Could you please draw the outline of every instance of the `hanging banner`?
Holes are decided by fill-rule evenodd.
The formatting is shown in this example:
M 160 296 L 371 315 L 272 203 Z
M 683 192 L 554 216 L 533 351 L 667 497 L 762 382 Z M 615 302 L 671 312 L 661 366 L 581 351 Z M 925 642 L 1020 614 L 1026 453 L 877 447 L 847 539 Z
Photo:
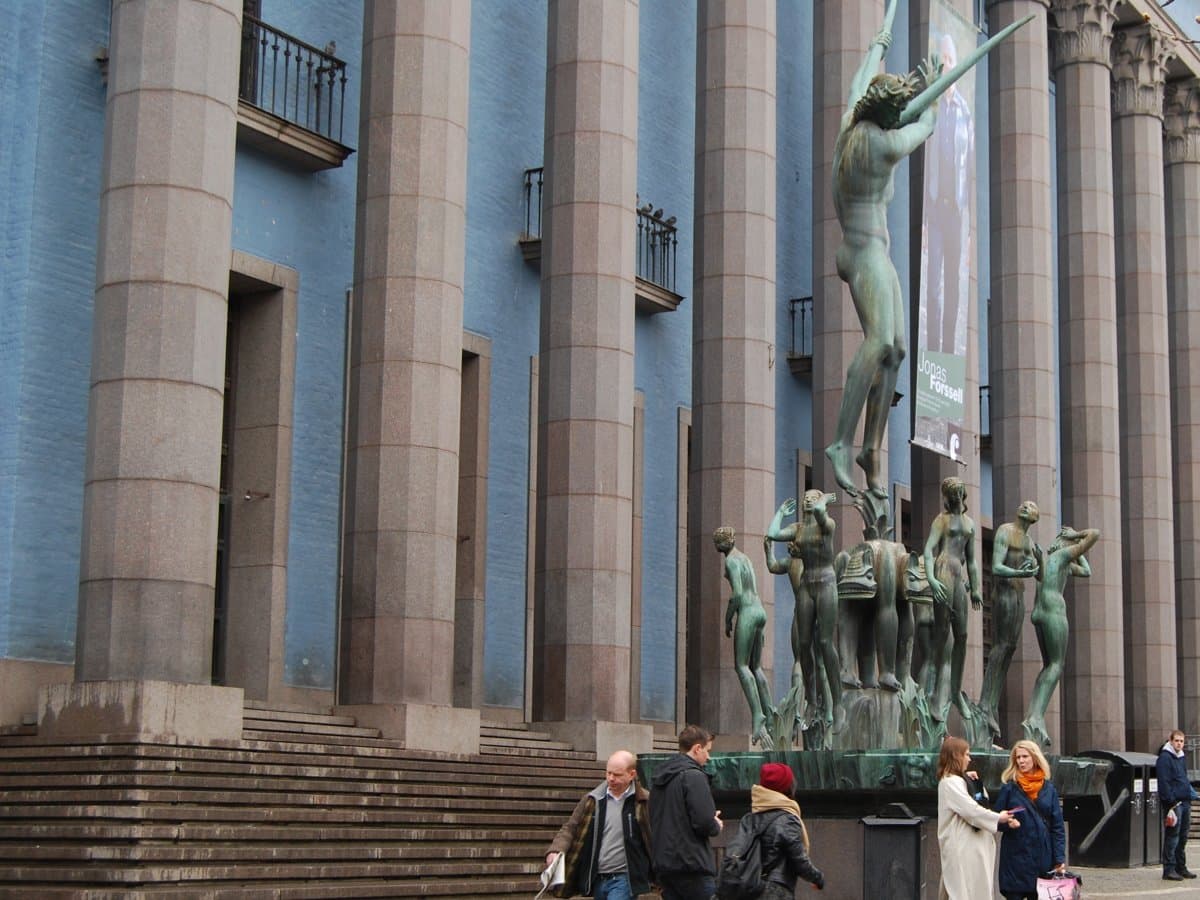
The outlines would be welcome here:
M 939 98 L 936 128 L 924 147 L 923 213 L 914 390 L 913 443 L 958 461 L 962 458 L 965 415 L 966 366 L 971 277 L 974 262 L 975 150 L 974 98 L 975 77 L 974 68 Z M 944 0 L 931 0 L 929 46 L 948 70 L 958 62 L 960 48 L 975 49 L 978 30 Z

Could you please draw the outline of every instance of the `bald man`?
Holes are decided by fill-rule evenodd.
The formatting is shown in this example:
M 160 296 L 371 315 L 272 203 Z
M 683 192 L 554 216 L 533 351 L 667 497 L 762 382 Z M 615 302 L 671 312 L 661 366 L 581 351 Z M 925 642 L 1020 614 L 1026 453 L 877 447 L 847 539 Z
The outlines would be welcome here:
M 605 781 L 583 797 L 553 840 L 546 856 L 546 866 L 551 865 L 560 853 L 566 853 L 566 881 L 560 897 L 587 896 L 603 900 L 628 900 L 650 891 L 652 876 L 650 858 L 650 833 L 647 806 L 648 792 L 636 783 L 636 758 L 630 751 L 618 750 L 610 756 L 606 765 Z

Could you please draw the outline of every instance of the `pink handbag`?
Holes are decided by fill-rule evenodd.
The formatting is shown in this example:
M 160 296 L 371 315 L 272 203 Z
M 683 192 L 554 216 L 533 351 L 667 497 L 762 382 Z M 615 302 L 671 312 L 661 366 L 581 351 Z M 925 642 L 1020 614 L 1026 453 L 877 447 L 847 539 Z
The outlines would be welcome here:
M 1037 894 L 1038 900 L 1082 900 L 1081 877 L 1067 871 L 1066 873 L 1041 876 L 1037 879 Z

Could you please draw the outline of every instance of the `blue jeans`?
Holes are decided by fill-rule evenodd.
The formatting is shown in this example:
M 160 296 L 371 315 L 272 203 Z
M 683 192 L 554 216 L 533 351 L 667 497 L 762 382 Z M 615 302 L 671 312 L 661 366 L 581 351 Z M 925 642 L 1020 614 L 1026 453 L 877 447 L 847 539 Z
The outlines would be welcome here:
M 660 876 L 663 900 L 710 900 L 715 892 L 715 879 L 712 875 L 702 874 L 674 874 Z
M 634 900 L 629 881 L 625 873 L 615 877 L 601 879 L 597 878 L 593 885 L 593 897 L 597 900 Z
M 1164 873 L 1170 871 L 1182 872 L 1187 870 L 1186 859 L 1186 846 L 1190 822 L 1190 803 L 1185 801 L 1179 804 L 1177 809 L 1178 821 L 1174 827 L 1165 829 L 1162 851 L 1162 857 Z

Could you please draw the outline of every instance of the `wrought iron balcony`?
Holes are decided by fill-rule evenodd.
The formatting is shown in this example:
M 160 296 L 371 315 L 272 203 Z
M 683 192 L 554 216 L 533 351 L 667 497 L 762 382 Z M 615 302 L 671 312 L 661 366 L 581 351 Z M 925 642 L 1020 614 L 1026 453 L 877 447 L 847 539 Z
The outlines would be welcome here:
M 799 298 L 793 298 L 788 300 L 790 327 L 790 344 L 788 354 L 789 370 L 795 375 L 812 372 L 813 334 L 813 296 Z
M 251 144 L 283 156 L 310 169 L 339 167 L 352 150 L 343 144 L 346 84 L 348 80 L 346 63 L 333 55 L 335 48 L 332 42 L 321 50 L 273 27 L 252 15 L 244 14 L 243 22 L 239 85 L 239 137 Z
M 678 239 L 675 216 L 665 218 L 662 208 L 656 210 L 651 203 L 642 204 L 638 197 L 636 211 L 637 217 L 636 250 L 636 279 L 635 300 L 639 310 L 650 314 L 675 310 L 684 298 L 676 292 Z M 523 176 L 523 190 L 525 205 L 524 228 L 518 242 L 525 260 L 535 262 L 541 259 L 541 240 L 544 167 L 525 169 Z

